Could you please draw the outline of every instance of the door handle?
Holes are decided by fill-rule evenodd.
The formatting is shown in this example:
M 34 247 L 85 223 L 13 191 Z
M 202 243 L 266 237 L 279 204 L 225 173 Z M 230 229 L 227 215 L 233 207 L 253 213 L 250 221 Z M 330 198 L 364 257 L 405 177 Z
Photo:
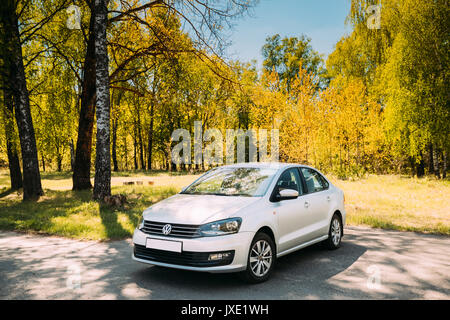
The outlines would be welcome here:
M 326 198 L 328 202 L 331 201 L 331 197 L 330 196 L 326 196 L 328 197 Z
M 304 204 L 305 208 L 308 208 L 310 204 L 308 204 L 310 203 L 306 201 Z

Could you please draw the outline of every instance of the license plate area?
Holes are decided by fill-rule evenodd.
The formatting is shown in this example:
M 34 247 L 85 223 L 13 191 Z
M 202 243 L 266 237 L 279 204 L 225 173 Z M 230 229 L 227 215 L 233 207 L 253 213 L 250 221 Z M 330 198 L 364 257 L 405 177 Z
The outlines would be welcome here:
M 182 242 L 178 241 L 167 240 L 163 240 L 151 238 L 147 238 L 146 241 L 146 248 L 159 250 L 182 253 Z

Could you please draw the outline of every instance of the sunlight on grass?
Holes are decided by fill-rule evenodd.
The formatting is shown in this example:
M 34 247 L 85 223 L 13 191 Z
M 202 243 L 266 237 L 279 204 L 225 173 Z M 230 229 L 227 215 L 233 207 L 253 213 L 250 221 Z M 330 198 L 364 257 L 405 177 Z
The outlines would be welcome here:
M 0 217 L 0 229 L 33 232 L 56 235 L 74 238 L 94 240 L 121 239 L 130 237 L 144 209 L 154 203 L 177 193 L 180 190 L 173 187 L 156 187 L 143 186 L 139 187 L 113 187 L 113 194 L 121 193 L 127 195 L 128 203 L 122 208 L 116 208 L 100 205 L 96 202 L 91 200 L 91 191 L 85 191 L 80 192 L 45 190 L 45 195 L 36 203 L 21 201 L 21 195 L 16 193 L 0 199 L 1 212 Z
M 352 181 L 332 180 L 335 184 L 344 190 L 346 198 L 347 223 L 351 225 L 367 225 L 373 227 L 409 231 L 440 233 L 450 235 L 450 181 L 438 181 L 431 178 L 417 179 L 390 175 L 382 176 L 371 175 L 366 179 Z

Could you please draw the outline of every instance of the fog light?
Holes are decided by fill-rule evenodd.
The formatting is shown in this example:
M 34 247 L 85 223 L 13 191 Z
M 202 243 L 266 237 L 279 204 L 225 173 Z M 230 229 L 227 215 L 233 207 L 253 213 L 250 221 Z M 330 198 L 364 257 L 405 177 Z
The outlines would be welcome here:
M 210 254 L 208 260 L 212 261 L 213 260 L 221 260 L 226 259 L 230 257 L 231 253 L 227 252 L 228 253 L 218 253 Z

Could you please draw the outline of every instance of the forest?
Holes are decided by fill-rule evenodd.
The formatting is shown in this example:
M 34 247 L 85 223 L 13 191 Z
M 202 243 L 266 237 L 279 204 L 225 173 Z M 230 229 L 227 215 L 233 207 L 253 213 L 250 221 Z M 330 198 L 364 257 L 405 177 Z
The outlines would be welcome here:
M 279 129 L 279 161 L 312 165 L 341 179 L 369 174 L 404 174 L 420 177 L 430 175 L 442 180 L 447 177 L 450 146 L 450 114 L 449 61 L 450 9 L 448 0 L 351 0 L 351 9 L 346 20 L 352 31 L 337 42 L 333 51 L 326 59 L 313 48 L 308 35 L 294 33 L 290 36 L 269 35 L 261 51 L 263 62 L 233 60 L 227 57 L 228 36 L 236 19 L 244 19 L 259 2 L 251 0 L 155 0 L 3 0 L 0 12 L 0 166 L 9 170 L 12 191 L 23 188 L 23 200 L 35 200 L 44 194 L 40 173 L 51 171 L 71 171 L 73 190 L 93 189 L 93 199 L 101 200 L 111 194 L 111 174 L 120 171 L 178 171 L 201 172 L 210 168 L 208 164 L 174 164 L 170 153 L 176 143 L 171 138 L 173 130 L 184 128 L 194 135 L 194 122 L 200 121 L 203 129 L 218 128 L 224 135 L 227 129 Z M 380 28 L 368 28 L 368 21 L 373 13 L 367 8 L 375 4 L 382 4 Z

